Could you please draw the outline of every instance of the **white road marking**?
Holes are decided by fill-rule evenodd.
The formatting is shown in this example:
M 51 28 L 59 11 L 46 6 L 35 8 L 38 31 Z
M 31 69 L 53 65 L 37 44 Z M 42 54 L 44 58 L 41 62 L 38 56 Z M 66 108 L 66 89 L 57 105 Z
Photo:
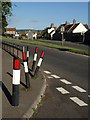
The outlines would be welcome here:
M 68 94 L 69 92 L 63 88 L 61 87 L 60 87 L 56 88 L 56 89 L 63 94 Z
M 66 84 L 73 84 L 65 79 L 60 79 L 60 81 Z
M 80 92 L 85 92 L 87 91 L 83 89 L 78 86 L 72 86 L 73 88 Z
M 52 73 L 48 71 L 44 71 L 44 73 L 49 74 L 50 74 Z
M 70 97 L 71 100 L 80 106 L 88 106 L 88 104 L 87 104 L 78 98 L 76 97 Z
M 87 96 L 90 97 L 90 95 Z
M 48 76 L 46 77 L 50 79 L 54 77 Z
M 55 75 L 50 75 L 55 78 L 61 78 L 59 76 Z

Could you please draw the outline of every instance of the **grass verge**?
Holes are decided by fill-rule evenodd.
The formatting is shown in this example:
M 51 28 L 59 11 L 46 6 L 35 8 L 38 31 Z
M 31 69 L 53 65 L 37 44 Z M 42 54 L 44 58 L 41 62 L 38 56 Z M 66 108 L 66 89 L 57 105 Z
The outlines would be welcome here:
M 11 38 L 1 37 L 0 35 L 0 39 L 4 40 L 3 39 L 5 40 L 12 41 L 19 43 L 25 43 L 29 44 L 38 45 L 46 47 L 54 48 L 62 51 L 67 51 L 79 54 L 86 55 L 90 56 L 90 51 L 86 50 L 78 49 L 70 47 L 57 45 L 55 44 L 47 43 L 41 42 L 34 40 L 18 40 Z

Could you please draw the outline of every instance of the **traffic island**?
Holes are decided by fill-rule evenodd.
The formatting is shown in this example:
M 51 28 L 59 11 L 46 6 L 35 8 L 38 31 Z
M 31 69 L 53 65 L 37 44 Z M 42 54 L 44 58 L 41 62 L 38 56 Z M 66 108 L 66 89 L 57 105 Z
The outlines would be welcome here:
M 19 95 L 19 105 L 17 106 L 12 106 L 11 104 L 12 88 L 12 82 L 13 72 L 12 68 L 13 57 L 9 54 L 3 50 L 2 51 L 2 66 L 3 64 L 2 69 L 2 86 L 3 84 L 2 93 L 2 116 L 3 120 L 5 118 L 9 119 L 7 118 L 29 118 L 33 115 L 34 111 L 37 107 L 37 106 L 41 99 L 44 94 L 46 87 L 46 82 L 45 78 L 42 74 L 40 70 L 38 76 L 38 78 L 37 76 L 34 80 L 34 78 L 30 77 L 30 81 L 31 85 L 30 88 L 27 89 L 25 86 L 25 72 L 22 64 L 21 67 L 21 76 L 19 92 L 20 92 Z M 11 60 L 12 62 L 10 62 Z

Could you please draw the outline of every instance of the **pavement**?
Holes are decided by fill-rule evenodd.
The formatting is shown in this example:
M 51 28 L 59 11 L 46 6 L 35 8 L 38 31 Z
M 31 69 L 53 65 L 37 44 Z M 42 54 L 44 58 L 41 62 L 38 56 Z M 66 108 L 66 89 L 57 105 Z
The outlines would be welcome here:
M 0 57 L 2 60 L 2 81 L 0 81 L 0 85 L 2 85 L 2 90 L 0 89 L 2 92 L 2 119 L 7 118 L 31 118 L 31 117 L 35 111 L 35 108 L 36 110 L 38 104 L 41 100 L 43 95 L 44 95 L 46 87 L 46 82 L 45 78 L 40 70 L 37 78 L 33 78 L 29 77 L 30 78 L 30 82 L 31 86 L 30 88 L 26 89 L 24 85 L 25 85 L 25 75 L 24 70 L 22 64 L 21 67 L 21 78 L 20 80 L 21 82 L 19 90 L 20 90 L 19 101 L 19 106 L 12 106 L 11 103 L 12 87 L 12 78 L 13 66 L 12 68 L 13 64 L 13 58 L 10 54 L 3 50 L 2 51 L 2 56 L 0 56 Z M 29 65 L 31 65 L 31 61 L 30 60 Z M 21 54 L 20 51 L 19 54 Z

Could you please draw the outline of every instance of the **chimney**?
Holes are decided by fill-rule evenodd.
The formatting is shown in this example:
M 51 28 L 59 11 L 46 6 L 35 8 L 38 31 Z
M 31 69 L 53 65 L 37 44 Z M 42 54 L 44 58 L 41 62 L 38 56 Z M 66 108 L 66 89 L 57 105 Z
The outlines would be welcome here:
M 67 21 L 66 20 L 65 25 L 69 25 L 69 22 Z
M 73 20 L 73 24 L 76 24 L 76 20 L 74 18 Z
M 51 23 L 51 27 L 54 27 L 54 23 Z

